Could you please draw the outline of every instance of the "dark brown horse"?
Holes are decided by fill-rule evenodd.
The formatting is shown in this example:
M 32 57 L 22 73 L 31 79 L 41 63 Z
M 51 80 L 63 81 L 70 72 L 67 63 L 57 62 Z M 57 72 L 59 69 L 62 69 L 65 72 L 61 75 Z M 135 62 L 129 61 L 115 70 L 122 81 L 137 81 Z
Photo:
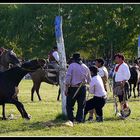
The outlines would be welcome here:
M 32 73 L 30 73 L 32 81 L 33 81 L 33 86 L 31 90 L 31 101 L 33 101 L 34 95 L 35 90 L 37 94 L 39 100 L 41 100 L 41 98 L 39 92 L 40 87 L 42 82 L 45 82 L 49 84 L 55 85 L 59 85 L 59 76 L 58 72 L 56 72 L 55 68 L 52 66 L 54 65 L 52 65 L 47 62 L 46 64 L 46 68 L 43 70 L 44 69 L 39 69 Z M 59 88 L 57 100 L 59 100 L 60 94 L 60 90 Z
M 134 63 L 133 66 L 129 66 L 130 71 L 131 75 L 130 79 L 128 80 L 130 87 L 130 91 L 128 97 L 129 99 L 131 96 L 132 89 L 133 89 L 134 97 L 135 99 L 136 97 L 135 88 L 137 88 L 138 96 L 140 96 L 140 87 L 139 89 L 140 85 L 140 70 L 139 65 L 140 63 L 138 59 L 137 59 L 133 61 L 135 62 Z M 132 86 L 133 84 L 133 88 Z
M 24 108 L 23 104 L 19 101 L 17 95 L 16 97 L 12 95 L 15 95 L 15 86 L 17 87 L 22 79 L 27 73 L 36 71 L 39 68 L 43 68 L 45 64 L 45 60 L 43 59 L 36 59 L 34 60 L 28 61 L 23 63 L 21 66 L 17 66 L 10 69 L 6 71 L 2 72 L 0 72 L 0 106 L 1 104 L 3 109 L 2 112 L 2 119 L 6 120 L 5 111 L 5 104 L 7 103 L 16 105 L 17 108 L 21 114 L 23 118 L 30 119 L 30 118 L 25 109 Z
M 133 89 L 134 97 L 135 98 L 136 98 L 136 94 L 135 91 L 136 93 L 135 89 L 137 86 L 137 92 L 138 90 L 138 84 L 140 77 L 140 72 L 138 68 L 136 67 L 131 67 L 130 70 L 131 76 L 129 80 L 128 80 L 130 87 L 130 92 L 128 96 L 129 99 L 131 96 L 132 89 Z M 133 86 L 133 87 L 132 88 L 132 86 Z M 139 97 L 139 94 L 138 95 Z
M 13 51 L 14 50 L 10 50 L 3 48 L 1 53 L 0 56 L 0 71 L 2 72 L 9 69 L 10 68 L 12 68 L 10 67 L 16 65 L 20 64 L 20 62 L 16 55 Z

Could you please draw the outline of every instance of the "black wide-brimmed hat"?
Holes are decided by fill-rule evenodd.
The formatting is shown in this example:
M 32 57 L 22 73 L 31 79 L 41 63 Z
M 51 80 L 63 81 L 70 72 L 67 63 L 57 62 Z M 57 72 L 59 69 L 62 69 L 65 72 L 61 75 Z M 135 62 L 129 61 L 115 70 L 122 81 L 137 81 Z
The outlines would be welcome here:
M 82 64 L 82 60 L 80 56 L 80 53 L 76 52 L 75 54 L 74 52 L 72 59 L 76 62 L 80 64 Z
M 73 59 L 76 60 L 81 60 L 80 55 L 80 53 L 74 53 L 73 55 Z

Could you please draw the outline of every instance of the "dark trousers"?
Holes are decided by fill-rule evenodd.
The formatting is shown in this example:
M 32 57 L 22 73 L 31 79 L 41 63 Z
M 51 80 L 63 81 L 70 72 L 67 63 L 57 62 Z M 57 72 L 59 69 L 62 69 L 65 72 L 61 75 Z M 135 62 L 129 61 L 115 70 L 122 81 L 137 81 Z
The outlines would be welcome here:
M 103 112 L 102 108 L 103 108 L 106 102 L 106 99 L 102 98 L 103 97 L 98 97 L 94 96 L 93 98 L 87 101 L 86 100 L 86 104 L 84 114 L 85 116 L 87 114 L 89 110 L 95 109 L 96 111 L 97 116 L 101 116 L 102 117 L 103 116 Z
M 76 121 L 81 122 L 83 121 L 84 117 L 84 111 L 86 96 L 86 86 L 82 86 L 77 94 L 73 99 L 73 97 L 75 93 L 78 88 L 79 87 L 69 87 L 68 91 L 68 95 L 66 101 L 66 107 L 68 119 L 73 122 L 74 118 L 73 112 L 74 110 L 74 106 L 77 100 L 77 106 L 78 104 L 77 108 L 76 119 Z

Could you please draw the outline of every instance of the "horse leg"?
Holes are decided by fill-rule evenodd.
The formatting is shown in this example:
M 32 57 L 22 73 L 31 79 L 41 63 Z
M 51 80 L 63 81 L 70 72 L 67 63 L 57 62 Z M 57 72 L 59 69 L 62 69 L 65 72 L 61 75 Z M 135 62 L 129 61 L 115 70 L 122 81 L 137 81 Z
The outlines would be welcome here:
M 33 101 L 33 97 L 35 89 L 35 84 L 33 82 L 33 86 L 31 90 L 31 101 Z
M 3 103 L 2 106 L 2 120 L 7 120 L 5 113 L 5 103 Z
M 140 83 L 138 82 L 137 86 L 138 98 L 140 95 Z
M 128 97 L 129 99 L 131 96 L 132 88 L 132 84 L 130 84 L 130 91 Z
M 59 101 L 61 92 L 60 90 L 60 86 L 59 88 L 58 94 L 57 98 L 57 101 Z
M 23 104 L 17 100 L 13 100 L 9 103 L 15 104 L 17 108 L 21 114 L 22 118 L 24 118 L 30 120 L 30 118 L 25 109 L 24 108 Z
M 41 82 L 37 84 L 36 85 L 36 91 L 39 101 L 41 101 L 41 98 L 39 92 L 40 87 L 41 83 Z
M 134 98 L 136 98 L 135 92 L 136 84 L 136 82 L 133 87 Z
M 36 83 L 34 82 L 33 81 L 33 86 L 31 92 L 31 101 L 33 101 L 34 96 L 34 92 L 35 90 L 38 96 L 39 100 L 41 100 L 41 98 L 39 94 L 39 90 L 41 82 Z
M 129 83 L 125 83 L 125 97 L 127 101 L 129 94 L 130 90 L 129 92 L 129 85 L 130 87 Z

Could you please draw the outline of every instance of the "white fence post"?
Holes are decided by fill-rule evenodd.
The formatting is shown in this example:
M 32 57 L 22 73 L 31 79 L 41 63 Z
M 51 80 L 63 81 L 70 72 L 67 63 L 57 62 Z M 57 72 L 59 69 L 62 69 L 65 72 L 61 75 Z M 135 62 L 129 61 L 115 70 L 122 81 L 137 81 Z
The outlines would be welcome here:
M 65 50 L 63 37 L 62 26 L 62 16 L 56 16 L 55 21 L 55 29 L 56 41 L 58 49 L 58 51 L 60 59 L 60 65 L 59 63 L 60 67 L 59 76 L 60 89 L 61 93 L 62 105 L 62 114 L 67 115 L 66 108 L 66 97 L 64 93 L 65 91 L 65 85 L 66 69 L 66 59 Z

